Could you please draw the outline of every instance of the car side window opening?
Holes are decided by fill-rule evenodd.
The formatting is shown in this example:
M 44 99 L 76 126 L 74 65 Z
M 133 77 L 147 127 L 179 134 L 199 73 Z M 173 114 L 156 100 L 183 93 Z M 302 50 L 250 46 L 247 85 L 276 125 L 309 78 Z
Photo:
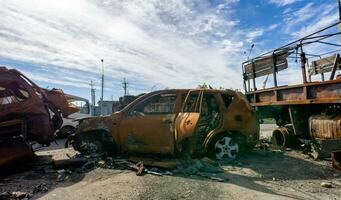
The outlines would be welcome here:
M 224 102 L 226 108 L 228 108 L 231 103 L 233 100 L 233 96 L 231 95 L 226 94 L 222 94 L 222 98 Z
M 174 109 L 177 95 L 172 93 L 173 94 L 162 94 L 156 95 L 138 104 L 130 111 L 130 115 L 142 115 L 163 114 L 169 114 L 174 113 Z
M 11 104 L 25 101 L 26 100 L 30 97 L 29 92 L 26 90 L 21 86 L 15 83 L 10 84 L 10 87 L 4 87 L 0 86 L 0 104 Z
M 214 95 L 212 94 L 204 94 L 202 102 L 202 110 L 201 112 L 203 116 L 211 115 L 215 113 L 219 113 L 219 108 Z
M 198 135 L 196 144 L 198 149 L 202 149 L 201 145 L 203 144 L 204 140 L 209 132 L 216 128 L 219 124 L 219 121 L 221 117 L 219 107 L 215 97 L 214 94 L 204 94 L 202 101 L 201 113 L 199 121 L 197 126 L 196 133 Z
M 183 110 L 183 112 L 198 112 L 200 111 L 196 110 L 198 102 L 198 92 L 190 92 L 190 93 L 187 98 L 187 101 L 185 98 L 184 101 L 186 100 Z M 183 97 L 186 98 L 186 96 Z

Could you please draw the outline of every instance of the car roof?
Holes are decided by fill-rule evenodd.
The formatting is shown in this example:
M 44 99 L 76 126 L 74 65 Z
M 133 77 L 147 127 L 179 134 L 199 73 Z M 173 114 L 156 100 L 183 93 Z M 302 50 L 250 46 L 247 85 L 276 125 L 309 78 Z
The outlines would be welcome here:
M 236 92 L 234 90 L 226 89 L 222 90 L 220 89 L 207 89 L 198 88 L 194 89 L 170 89 L 158 90 L 145 94 L 147 95 L 159 93 L 176 92 L 186 92 L 186 93 L 190 91 L 196 91 L 213 92 L 222 93 L 226 92 L 228 93 L 232 93 Z
M 148 93 L 144 94 L 140 96 L 132 102 L 125 107 L 122 111 L 125 112 L 123 111 L 127 110 L 138 102 L 140 99 L 147 98 L 154 95 L 162 93 L 167 93 L 171 92 L 176 93 L 187 93 L 190 91 L 201 91 L 213 93 L 224 93 L 228 94 L 233 95 L 237 92 L 236 91 L 228 89 L 223 90 L 215 89 L 202 89 L 198 88 L 196 89 L 168 89 L 158 90 Z

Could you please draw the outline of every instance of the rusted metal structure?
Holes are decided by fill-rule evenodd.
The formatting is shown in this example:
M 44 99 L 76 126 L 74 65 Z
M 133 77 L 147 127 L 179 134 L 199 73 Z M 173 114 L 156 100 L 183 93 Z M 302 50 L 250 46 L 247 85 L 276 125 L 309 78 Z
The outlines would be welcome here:
M 121 111 L 108 116 L 95 117 L 83 120 L 80 124 L 75 135 L 71 140 L 71 142 L 75 149 L 84 152 L 95 150 L 104 150 L 111 153 L 134 154 L 138 153 L 157 154 L 174 154 L 185 151 L 191 154 L 199 155 L 207 153 L 214 153 L 218 159 L 230 158 L 234 158 L 239 151 L 244 149 L 244 147 L 253 145 L 258 141 L 259 133 L 259 125 L 250 105 L 245 97 L 242 93 L 230 90 L 225 91 L 205 89 L 192 90 L 184 89 L 182 90 L 166 90 L 151 92 L 140 97 L 128 105 Z
M 318 152 L 317 156 L 330 156 L 330 151 L 341 148 L 341 76 L 335 73 L 341 69 L 341 65 L 339 52 L 341 45 L 332 42 L 340 36 L 340 32 L 335 30 L 340 22 L 334 24 L 307 36 L 267 53 L 247 61 L 242 64 L 243 71 L 244 87 L 247 98 L 251 104 L 256 110 L 260 119 L 267 118 L 275 118 L 277 124 L 281 128 L 274 130 L 272 140 L 274 145 L 284 147 L 288 147 L 297 144 L 297 139 L 304 139 L 309 140 L 313 139 L 316 145 L 314 149 Z M 290 85 L 279 85 L 278 80 L 278 72 L 287 69 L 289 65 L 295 63 L 288 60 L 291 59 L 296 60 L 300 56 L 300 63 L 302 84 Z M 255 78 L 272 75 L 273 83 L 273 87 L 258 89 Z M 331 51 L 315 54 L 309 53 L 313 48 L 316 52 L 316 44 L 339 48 Z M 311 81 L 316 78 L 316 75 L 320 75 L 320 80 Z M 268 78 L 268 76 L 264 83 L 264 87 Z M 310 65 L 309 60 L 313 60 Z M 330 77 L 326 80 L 327 75 Z
M 18 71 L 14 69 L 8 69 L 5 67 L 0 67 L 0 152 L 0 166 L 18 161 L 23 161 L 32 157 L 32 149 L 27 140 L 34 140 L 43 145 L 49 145 L 50 142 L 54 140 L 54 133 L 62 125 L 62 116 L 67 116 L 72 113 L 77 111 L 77 109 L 69 105 L 62 91 L 54 89 L 51 90 L 43 89 L 38 86 Z

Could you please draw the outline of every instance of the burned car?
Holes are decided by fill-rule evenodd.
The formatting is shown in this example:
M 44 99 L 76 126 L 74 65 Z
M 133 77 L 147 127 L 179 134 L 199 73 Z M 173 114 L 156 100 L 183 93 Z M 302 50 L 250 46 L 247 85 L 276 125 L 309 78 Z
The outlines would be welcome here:
M 33 156 L 32 148 L 28 141 L 35 141 L 43 145 L 49 145 L 54 139 L 54 134 L 57 129 L 59 129 L 62 123 L 62 116 L 65 117 L 79 110 L 68 103 L 64 94 L 61 90 L 55 89 L 49 90 L 41 88 L 17 70 L 13 69 L 9 69 L 0 66 L 0 152 L 0 166 L 7 165 L 21 161 L 23 162 L 31 159 Z
M 125 107 L 122 111 L 114 113 L 110 115 L 84 119 L 80 124 L 75 134 L 70 142 L 76 150 L 86 153 L 93 151 L 102 151 L 110 153 L 129 154 L 168 154 L 173 155 L 179 153 L 188 153 L 194 156 L 198 156 L 206 154 L 214 155 L 218 159 L 232 159 L 236 157 L 238 153 L 248 149 L 254 145 L 258 140 L 259 136 L 259 124 L 250 105 L 242 93 L 230 90 L 196 89 L 197 90 L 181 89 L 157 91 L 143 95 Z

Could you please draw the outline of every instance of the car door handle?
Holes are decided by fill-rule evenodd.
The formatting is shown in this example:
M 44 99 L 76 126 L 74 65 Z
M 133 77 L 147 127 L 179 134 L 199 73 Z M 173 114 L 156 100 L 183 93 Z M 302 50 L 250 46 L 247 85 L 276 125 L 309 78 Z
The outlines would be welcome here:
M 191 121 L 192 120 L 187 120 L 186 123 L 186 125 L 188 125 L 192 124 Z

